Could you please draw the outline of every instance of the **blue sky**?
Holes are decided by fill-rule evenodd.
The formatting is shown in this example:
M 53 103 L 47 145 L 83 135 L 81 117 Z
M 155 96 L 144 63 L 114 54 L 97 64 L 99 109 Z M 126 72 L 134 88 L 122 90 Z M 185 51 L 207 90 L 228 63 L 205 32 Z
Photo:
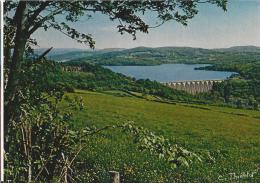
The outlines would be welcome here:
M 186 46 L 208 48 L 215 48 L 228 47 L 242 45 L 251 45 L 260 46 L 260 0 L 229 0 L 227 13 L 213 5 L 208 5 L 204 4 L 199 6 L 199 12 L 194 18 L 189 21 L 188 26 L 183 26 L 174 21 L 168 22 L 155 29 L 150 29 L 149 34 L 139 33 L 137 35 L 137 40 L 133 41 L 131 36 L 126 34 L 120 35 L 117 31 L 116 26 L 117 24 L 110 21 L 106 16 L 98 14 L 94 15 L 92 19 L 89 20 L 83 17 L 79 22 L 73 24 L 73 26 L 82 32 L 92 34 L 96 42 L 96 48 L 130 48 L 140 46 L 154 47 L 169 46 Z M 32 36 L 37 39 L 40 47 L 71 48 L 79 48 L 88 49 L 88 47 L 76 42 L 54 30 L 50 30 L 49 32 L 39 31 Z M 151 24 L 155 24 L 154 18 L 151 15 L 144 18 Z

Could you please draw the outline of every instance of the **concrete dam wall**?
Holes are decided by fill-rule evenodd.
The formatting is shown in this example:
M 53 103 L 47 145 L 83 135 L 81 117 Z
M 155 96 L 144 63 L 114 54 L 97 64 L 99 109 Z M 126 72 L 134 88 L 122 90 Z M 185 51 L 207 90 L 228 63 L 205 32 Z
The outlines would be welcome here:
M 224 81 L 225 80 L 205 80 L 201 81 L 188 81 L 172 82 L 168 82 L 162 83 L 165 85 L 173 89 L 186 91 L 187 92 L 193 94 L 206 92 L 210 91 L 215 83 L 220 83 Z

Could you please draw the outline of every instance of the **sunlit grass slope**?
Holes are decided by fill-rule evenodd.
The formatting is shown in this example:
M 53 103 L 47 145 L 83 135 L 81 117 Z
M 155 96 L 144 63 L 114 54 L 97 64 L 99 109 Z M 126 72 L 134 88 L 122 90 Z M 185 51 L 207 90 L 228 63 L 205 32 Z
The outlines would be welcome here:
M 119 170 L 122 174 L 125 182 L 171 182 L 175 181 L 190 182 L 219 182 L 225 178 L 228 183 L 232 178 L 231 173 L 238 175 L 244 172 L 248 172 L 259 171 L 255 174 L 253 179 L 242 178 L 242 181 L 259 181 L 260 171 L 257 170 L 260 164 L 260 113 L 256 111 L 234 109 L 202 105 L 176 104 L 168 104 L 142 99 L 120 92 L 112 92 L 102 93 L 79 90 L 73 93 L 66 94 L 72 97 L 77 96 L 83 97 L 85 105 L 85 109 L 74 114 L 74 126 L 77 128 L 82 128 L 88 125 L 93 125 L 100 127 L 110 124 L 124 123 L 130 121 L 134 121 L 136 125 L 145 127 L 159 135 L 163 135 L 172 141 L 194 152 L 205 154 L 205 152 L 209 151 L 215 160 L 192 165 L 190 168 L 181 168 L 173 171 L 168 164 L 147 152 L 140 152 L 132 142 L 131 137 L 124 134 L 118 130 L 109 130 L 93 137 L 89 141 L 89 147 L 85 149 L 82 155 L 91 164 L 93 171 L 88 174 L 97 178 L 94 180 L 100 182 L 105 182 L 108 175 L 106 171 L 113 170 Z

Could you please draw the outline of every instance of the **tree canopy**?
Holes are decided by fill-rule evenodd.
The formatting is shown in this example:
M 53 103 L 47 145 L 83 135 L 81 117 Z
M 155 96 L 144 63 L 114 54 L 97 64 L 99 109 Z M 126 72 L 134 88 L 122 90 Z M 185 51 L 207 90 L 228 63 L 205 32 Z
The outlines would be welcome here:
M 161 23 L 153 27 L 156 27 L 170 20 L 174 20 L 184 25 L 187 25 L 188 20 L 194 17 L 198 12 L 198 3 L 210 3 L 215 4 L 225 10 L 226 10 L 226 6 L 227 0 L 170 0 L 166 1 L 7 1 L 4 6 L 6 26 L 13 26 L 18 28 L 20 24 L 22 31 L 27 34 L 23 34 L 29 38 L 34 32 L 40 28 L 44 28 L 46 30 L 53 28 L 74 39 L 81 43 L 89 44 L 92 49 L 95 43 L 91 35 L 86 33 L 80 33 L 74 28 L 68 25 L 68 22 L 77 22 L 81 16 L 86 16 L 91 17 L 98 12 L 107 15 L 111 21 L 118 21 L 118 30 L 121 34 L 126 33 L 132 34 L 135 40 L 137 31 L 148 33 L 149 28 L 153 28 L 142 19 L 142 15 L 150 11 L 155 12 L 157 18 Z M 64 21 L 60 21 L 56 18 L 61 15 L 64 17 Z

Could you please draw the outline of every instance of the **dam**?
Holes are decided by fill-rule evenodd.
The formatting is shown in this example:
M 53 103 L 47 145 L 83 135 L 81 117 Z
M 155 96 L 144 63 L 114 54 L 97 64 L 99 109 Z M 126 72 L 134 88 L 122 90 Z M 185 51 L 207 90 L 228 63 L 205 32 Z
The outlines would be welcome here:
M 171 88 L 176 90 L 180 90 L 185 91 L 191 94 L 203 93 L 206 92 L 211 91 L 214 84 L 216 83 L 220 83 L 224 81 L 225 80 L 202 80 L 198 81 L 181 81 L 167 82 L 163 82 L 161 83 Z

